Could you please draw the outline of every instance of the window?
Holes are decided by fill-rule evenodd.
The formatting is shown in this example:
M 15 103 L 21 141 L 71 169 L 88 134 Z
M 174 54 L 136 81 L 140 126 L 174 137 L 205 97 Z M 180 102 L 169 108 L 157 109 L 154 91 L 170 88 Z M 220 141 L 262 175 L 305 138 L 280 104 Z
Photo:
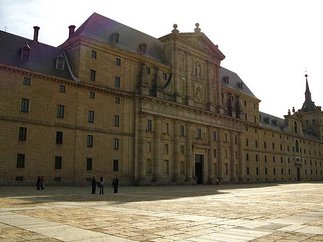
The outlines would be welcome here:
M 249 175 L 249 167 L 247 167 L 247 169 L 246 174 Z
M 168 144 L 164 144 L 164 153 L 167 154 L 169 153 L 169 148 Z
M 89 93 L 89 98 L 91 99 L 95 99 L 95 92 L 91 91 Z
M 149 75 L 150 75 L 150 68 L 148 67 L 146 67 L 146 74 Z
M 275 144 L 273 142 L 272 144 L 272 148 L 274 151 L 275 147 Z
M 151 142 L 147 142 L 147 152 L 149 152 L 150 154 L 151 150 Z
M 88 171 L 92 171 L 92 164 L 93 166 L 92 158 L 87 158 L 86 161 L 86 170 Z
M 119 76 L 115 76 L 115 86 L 116 88 L 120 88 L 120 77 Z
M 180 146 L 180 152 L 183 156 L 184 154 L 184 146 Z
M 266 149 L 266 142 L 264 142 L 264 149 Z
M 97 52 L 93 50 L 91 52 L 91 57 L 92 59 L 96 59 L 97 57 Z
M 24 77 L 23 80 L 23 85 L 27 85 L 30 86 L 31 84 L 31 78 L 29 77 Z
M 30 58 L 30 53 L 31 49 L 27 43 L 26 46 L 24 46 L 21 50 L 20 56 L 21 60 L 26 60 L 27 62 Z
M 166 123 L 164 125 L 164 133 L 168 134 L 169 132 L 169 125 L 170 124 Z
M 217 139 L 217 132 L 215 131 L 213 131 L 213 141 L 216 141 Z
M 168 160 L 164 160 L 164 172 L 165 174 L 169 174 L 169 161 Z
M 228 137 L 227 133 L 224 134 L 225 136 L 224 142 L 227 143 L 228 141 Z
M 94 70 L 90 70 L 90 81 L 95 81 L 96 79 L 96 71 Z
M 60 156 L 55 156 L 55 169 L 62 169 L 62 157 Z
M 116 104 L 120 104 L 120 100 L 121 102 L 120 97 L 115 97 L 115 102 Z
M 116 172 L 118 171 L 118 162 L 119 164 L 118 160 L 113 160 L 113 171 Z
M 94 111 L 88 111 L 88 122 L 90 123 L 94 123 Z
M 115 127 L 119 127 L 119 115 L 114 115 L 114 125 Z
M 246 160 L 249 161 L 249 154 L 247 152 L 246 156 Z
M 258 147 L 258 143 L 256 139 L 255 141 L 255 145 L 256 149 Z
M 27 99 L 23 98 L 21 102 L 21 112 L 23 112 L 28 113 L 29 111 L 29 99 Z
M 238 142 L 238 136 L 237 135 L 233 136 L 235 137 L 235 143 L 237 146 Z
M 112 35 L 112 42 L 115 44 L 119 42 L 119 38 L 120 34 L 118 32 L 114 32 Z
M 167 73 L 163 73 L 163 79 L 166 80 L 167 80 Z
M 87 146 L 88 148 L 92 148 L 93 146 L 93 135 L 88 135 L 87 138 Z
M 65 60 L 63 56 L 61 55 L 57 57 L 56 60 L 56 69 L 60 70 L 64 70 L 65 64 Z
M 57 117 L 60 118 L 64 118 L 64 105 L 58 105 L 57 113 Z
M 115 138 L 114 137 L 113 146 L 114 150 L 119 150 L 119 139 Z
M 121 59 L 120 58 L 116 58 L 116 66 L 121 66 Z
M 258 155 L 256 153 L 255 159 L 256 157 L 256 161 L 258 161 Z
M 214 148 L 213 153 L 214 158 L 218 157 L 217 156 L 217 150 L 215 149 Z
M 65 93 L 65 85 L 59 85 L 59 92 Z
M 63 132 L 61 131 L 57 131 L 56 134 L 56 144 L 62 144 L 63 142 Z
M 16 181 L 22 182 L 23 180 L 23 176 L 17 176 L 15 180 Z
M 147 131 L 152 131 L 152 120 L 148 119 L 147 122 Z
M 184 125 L 180 125 L 180 136 L 185 136 L 185 129 Z
M 16 167 L 19 168 L 25 168 L 25 154 L 17 154 L 17 162 Z
M 203 138 L 202 137 L 202 130 L 199 128 L 197 128 L 196 138 L 199 139 Z
M 246 146 L 248 146 L 249 145 L 248 138 L 246 138 Z
M 27 128 L 25 127 L 20 127 L 19 130 L 18 140 L 21 141 L 26 141 Z

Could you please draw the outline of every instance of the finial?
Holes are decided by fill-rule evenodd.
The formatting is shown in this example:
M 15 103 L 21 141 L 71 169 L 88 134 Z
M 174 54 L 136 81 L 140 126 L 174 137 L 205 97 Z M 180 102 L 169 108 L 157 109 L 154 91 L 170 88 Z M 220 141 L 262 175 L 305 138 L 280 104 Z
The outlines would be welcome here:
M 288 111 L 288 115 L 291 115 L 291 112 L 289 108 Z
M 195 26 L 197 28 L 194 29 L 195 33 L 200 33 L 201 31 L 201 29 L 199 27 L 199 23 L 196 23 Z
M 178 25 L 176 24 L 174 24 L 173 26 L 174 30 L 173 28 L 172 33 L 179 33 L 179 30 L 177 30 Z
M 292 111 L 294 114 L 295 112 L 295 108 L 293 106 Z

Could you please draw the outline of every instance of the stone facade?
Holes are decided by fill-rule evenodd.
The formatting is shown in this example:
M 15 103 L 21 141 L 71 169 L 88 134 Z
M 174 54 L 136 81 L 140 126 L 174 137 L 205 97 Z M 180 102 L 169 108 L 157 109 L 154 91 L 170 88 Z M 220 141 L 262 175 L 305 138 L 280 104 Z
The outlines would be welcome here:
M 221 62 L 225 57 L 217 46 L 213 44 L 201 30 L 197 23 L 193 33 L 180 33 L 176 24 L 170 34 L 156 39 L 95 13 L 74 32 L 75 26 L 70 26 L 69 38 L 57 48 L 38 43 L 39 28 L 35 28 L 34 40 L 29 40 L 0 31 L 3 51 L 0 66 L 0 122 L 2 129 L 0 139 L 0 184 L 33 184 L 41 174 L 49 184 L 87 184 L 93 176 L 103 176 L 108 182 L 117 174 L 122 184 L 189 184 L 193 183 L 214 184 L 218 179 L 222 182 L 262 182 L 308 180 L 323 180 L 323 147 L 323 112 L 311 100 L 308 83 L 306 79 L 306 101 L 301 110 L 289 112 L 283 120 L 259 111 L 259 101 L 236 73 L 221 67 Z

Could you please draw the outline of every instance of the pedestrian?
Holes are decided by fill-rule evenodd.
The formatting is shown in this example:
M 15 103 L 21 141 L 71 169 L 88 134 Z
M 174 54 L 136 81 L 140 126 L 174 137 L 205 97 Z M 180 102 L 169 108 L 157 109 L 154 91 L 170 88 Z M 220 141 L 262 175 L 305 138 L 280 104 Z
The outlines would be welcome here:
M 41 186 L 41 178 L 42 177 L 38 176 L 36 184 L 37 190 L 40 190 Z
M 219 178 L 217 176 L 216 180 L 216 184 L 219 185 Z
M 103 196 L 104 192 L 104 180 L 102 176 L 101 176 L 99 180 L 99 182 L 100 194 L 102 194 Z
M 119 178 L 118 180 L 117 176 L 115 176 L 112 182 L 113 187 L 114 189 L 114 193 L 117 193 L 118 192 Z
M 93 176 L 92 179 L 91 183 L 92 189 L 92 194 L 95 194 L 96 193 L 96 189 L 97 183 L 95 176 Z
M 44 181 L 45 183 L 44 178 L 42 175 L 40 178 L 40 187 L 42 191 L 44 188 Z

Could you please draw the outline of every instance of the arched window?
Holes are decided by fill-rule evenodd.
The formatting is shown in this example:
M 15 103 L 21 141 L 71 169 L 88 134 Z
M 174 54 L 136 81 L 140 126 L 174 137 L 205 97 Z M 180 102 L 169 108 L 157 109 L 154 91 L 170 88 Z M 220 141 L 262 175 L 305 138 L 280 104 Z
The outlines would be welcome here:
M 61 55 L 59 55 L 56 59 L 56 69 L 60 70 L 64 70 L 65 62 L 65 60 L 63 56 Z
M 295 142 L 296 152 L 299 152 L 299 144 L 297 140 Z
M 29 45 L 28 46 L 28 42 L 21 50 L 20 57 L 22 60 L 28 60 L 30 59 L 30 55 L 31 49 Z
M 298 130 L 297 123 L 298 122 L 294 121 L 294 131 L 296 134 Z

